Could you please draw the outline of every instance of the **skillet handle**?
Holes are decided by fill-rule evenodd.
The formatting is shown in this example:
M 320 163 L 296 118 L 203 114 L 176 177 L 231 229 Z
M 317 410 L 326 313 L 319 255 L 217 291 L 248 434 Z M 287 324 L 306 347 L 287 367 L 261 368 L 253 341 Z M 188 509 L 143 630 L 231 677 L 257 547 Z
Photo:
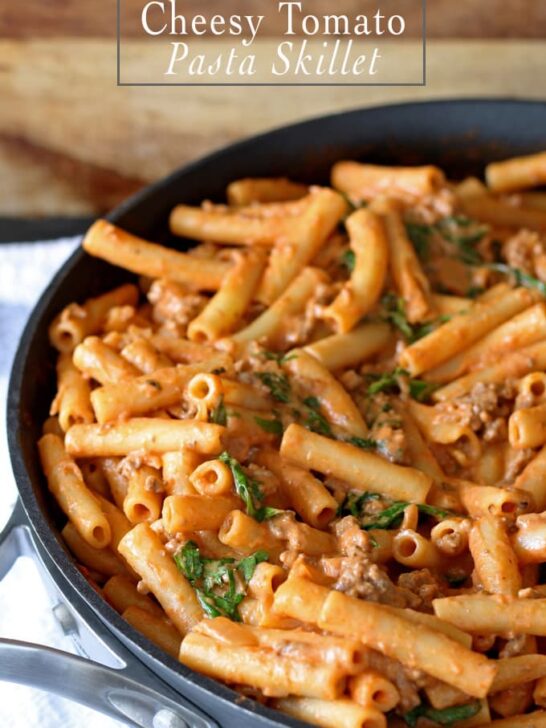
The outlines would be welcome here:
M 101 712 L 134 728 L 219 728 L 218 724 L 192 703 L 168 686 L 149 670 L 113 636 L 107 641 L 98 636 L 106 632 L 95 616 L 90 614 L 84 618 L 61 601 L 52 581 L 43 581 L 54 603 L 53 612 L 64 632 L 73 637 L 79 653 L 103 659 L 109 666 L 62 651 L 40 645 L 0 638 L 0 680 L 26 685 L 62 696 Z M 39 566 L 43 566 L 22 506 L 18 500 L 9 522 L 0 534 L 0 581 L 20 556 L 31 556 Z

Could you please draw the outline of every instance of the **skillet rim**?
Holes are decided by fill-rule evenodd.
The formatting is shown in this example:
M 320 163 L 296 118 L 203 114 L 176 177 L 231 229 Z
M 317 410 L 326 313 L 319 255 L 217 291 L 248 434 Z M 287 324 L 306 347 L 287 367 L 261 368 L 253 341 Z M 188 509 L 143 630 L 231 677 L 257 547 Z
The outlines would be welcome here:
M 20 416 L 19 405 L 20 393 L 24 385 L 23 372 L 27 363 L 29 348 L 37 333 L 46 323 L 42 321 L 51 299 L 86 253 L 79 247 L 65 262 L 52 279 L 33 308 L 20 338 L 12 365 L 8 388 L 7 411 L 7 429 L 10 458 L 19 496 L 33 533 L 46 553 L 49 563 L 44 566 L 70 604 L 70 592 L 75 592 L 100 620 L 110 634 L 125 643 L 139 661 L 143 662 L 142 653 L 152 660 L 153 668 L 144 661 L 145 665 L 161 680 L 165 669 L 173 673 L 176 680 L 188 681 L 194 689 L 189 699 L 205 712 L 209 712 L 209 702 L 219 699 L 218 708 L 240 709 L 248 720 L 260 721 L 262 725 L 303 726 L 307 724 L 246 698 L 241 700 L 240 694 L 218 681 L 189 669 L 157 647 L 124 621 L 121 617 L 88 583 L 65 548 L 61 544 L 60 537 L 48 523 L 35 494 L 35 489 L 19 441 L 19 433 L 24 424 Z M 334 124 L 342 118 L 348 121 L 385 110 L 393 114 L 424 107 L 444 108 L 481 106 L 485 108 L 499 106 L 506 110 L 546 107 L 546 101 L 506 96 L 485 98 L 474 97 L 403 102 L 356 108 L 319 116 L 274 128 L 221 147 L 175 170 L 166 176 L 140 190 L 116 207 L 106 218 L 114 224 L 145 202 L 150 197 L 173 185 L 178 178 L 213 164 L 225 154 L 242 153 L 265 140 L 269 141 L 286 134 L 296 134 L 303 129 L 312 134 L 314 129 L 325 124 Z M 195 698 L 195 690 L 199 691 L 199 698 Z M 182 691 L 170 683 L 174 690 Z

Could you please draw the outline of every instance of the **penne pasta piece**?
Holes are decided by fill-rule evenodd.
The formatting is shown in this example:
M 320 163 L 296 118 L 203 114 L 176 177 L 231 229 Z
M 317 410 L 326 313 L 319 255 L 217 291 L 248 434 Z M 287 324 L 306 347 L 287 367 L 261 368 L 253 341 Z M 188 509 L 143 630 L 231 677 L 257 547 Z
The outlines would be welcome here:
M 266 263 L 265 255 L 258 251 L 251 251 L 244 257 L 240 257 L 227 274 L 219 289 L 198 316 L 192 320 L 188 327 L 187 334 L 189 339 L 198 343 L 214 341 L 232 332 L 236 327 L 252 300 Z
M 62 441 L 57 435 L 47 434 L 40 439 L 38 445 L 42 467 L 46 476 L 49 489 L 61 508 L 81 537 L 88 545 L 96 549 L 103 549 L 109 545 L 112 537 L 111 528 L 107 518 L 102 511 L 99 501 L 86 486 L 79 468 L 67 452 Z
M 330 423 L 350 437 L 366 437 L 368 430 L 363 418 L 357 406 L 345 389 L 319 360 L 301 349 L 295 349 L 290 352 L 282 366 L 285 371 L 289 372 L 292 382 L 308 396 L 310 395 L 316 398 Z
M 172 535 L 182 532 L 186 532 L 206 530 L 218 530 L 222 525 L 229 514 L 241 505 L 240 499 L 235 496 L 218 496 L 212 497 L 200 495 L 173 495 L 167 497 L 163 504 L 162 518 L 166 531 Z
M 144 522 L 152 523 L 160 518 L 163 496 L 163 484 L 161 480 L 159 471 L 146 465 L 139 467 L 132 467 L 128 480 L 127 492 L 123 504 L 123 510 L 129 522 L 133 524 Z
M 330 371 L 352 367 L 372 357 L 386 347 L 392 339 L 391 328 L 385 323 L 365 323 L 344 334 L 336 334 L 325 337 L 305 346 L 304 350 L 315 357 Z
M 90 400 L 91 390 L 89 384 L 84 378 L 73 363 L 71 355 L 67 353 L 61 353 L 57 362 L 57 393 L 50 409 L 50 415 L 58 415 L 58 423 L 64 434 L 73 424 L 85 424 L 94 422 L 94 415 Z
M 270 649 L 234 645 L 218 641 L 193 631 L 182 640 L 179 658 L 182 663 L 191 668 L 215 678 L 254 686 L 259 688 L 268 696 L 300 695 L 331 700 L 340 696 L 344 673 L 335 665 L 320 664 L 315 665 L 277 654 Z
M 300 199 L 308 194 L 308 186 L 294 182 L 287 178 L 245 178 L 230 183 L 227 188 L 227 198 L 230 205 L 239 206 L 250 205 L 254 203 L 266 203 Z
M 231 470 L 227 464 L 219 460 L 209 460 L 198 466 L 191 474 L 189 478 L 190 482 L 198 493 L 203 496 L 217 496 L 230 494 L 234 491 L 233 477 Z
M 181 641 L 181 636 L 177 629 L 163 619 L 156 616 L 149 611 L 141 608 L 135 605 L 130 605 L 122 614 L 123 619 L 140 632 L 146 637 L 174 658 L 178 658 Z
M 335 323 L 338 332 L 345 333 L 351 330 L 358 321 L 372 309 L 379 299 L 385 282 L 388 263 L 388 242 L 382 221 L 374 212 L 362 208 L 350 215 L 345 224 L 350 237 L 350 245 L 355 257 L 355 264 L 349 280 L 344 286 L 333 302 L 325 309 L 324 316 Z
M 546 632 L 546 599 L 514 599 L 500 595 L 470 594 L 451 597 L 440 598 L 433 601 L 434 613 L 440 618 L 453 624 L 464 631 L 480 634 L 493 634 L 516 633 L 544 636 Z
M 395 465 L 376 455 L 349 444 L 333 440 L 311 432 L 296 424 L 291 424 L 284 433 L 280 450 L 281 455 L 292 460 L 301 467 L 319 471 L 347 482 L 351 488 L 361 491 L 367 490 L 378 493 L 395 500 L 407 500 L 411 502 L 424 503 L 433 481 L 426 474 L 409 467 Z
M 546 711 L 539 710 L 532 713 L 524 715 L 516 715 L 506 718 L 492 721 L 490 725 L 493 728 L 546 728 Z
M 73 363 L 84 375 L 102 385 L 115 383 L 138 376 L 139 371 L 115 351 L 107 345 L 97 336 L 90 336 L 77 346 L 73 354 Z
M 156 602 L 149 597 L 139 592 L 133 582 L 123 575 L 117 575 L 111 577 L 105 584 L 102 590 L 103 595 L 113 608 L 121 614 L 127 609 L 131 607 L 136 607 L 141 610 L 145 610 L 159 619 L 164 619 L 165 616 L 163 611 Z
M 328 188 L 312 188 L 309 205 L 297 221 L 289 220 L 289 232 L 284 239 L 279 239 L 273 249 L 257 294 L 258 301 L 270 305 L 280 297 L 305 267 L 309 265 L 348 210 L 348 205 L 341 195 Z
M 270 561 L 274 561 L 284 548 L 284 542 L 274 536 L 265 523 L 259 523 L 239 510 L 234 509 L 226 515 L 218 531 L 218 537 L 221 543 L 243 554 L 250 554 L 260 549 L 264 549 L 268 552 Z
M 374 211 L 382 215 L 387 235 L 390 272 L 396 288 L 403 300 L 408 321 L 412 323 L 426 320 L 432 312 L 432 305 L 430 295 L 430 286 L 427 278 L 424 273 L 414 248 L 408 237 L 398 204 L 393 199 L 385 199 L 377 202 L 374 206 Z
M 531 513 L 519 516 L 516 520 L 516 529 L 512 536 L 512 545 L 517 558 L 521 564 L 540 564 L 546 561 L 546 513 Z
M 150 341 L 144 338 L 136 338 L 125 345 L 121 351 L 121 356 L 140 373 L 145 374 L 150 374 L 159 369 L 173 366 L 173 362 L 164 354 L 160 353 L 153 345 Z
M 135 450 L 142 450 L 155 453 L 171 452 L 183 446 L 205 455 L 215 455 L 223 450 L 221 438 L 225 428 L 217 425 L 189 420 L 170 420 L 159 418 L 134 418 L 127 421 L 104 426 L 99 424 L 83 425 L 74 425 L 67 433 L 65 441 L 67 452 L 74 457 L 113 457 L 124 456 Z
M 533 504 L 531 495 L 526 491 L 515 488 L 507 488 L 492 486 L 483 486 L 461 480 L 457 485 L 461 502 L 468 513 L 472 518 L 479 518 L 483 516 L 492 515 L 499 517 L 505 517 L 514 516 L 529 510 Z
M 137 274 L 157 278 L 167 277 L 196 289 L 213 291 L 218 289 L 230 267 L 228 263 L 215 259 L 209 260 L 197 258 L 187 254 L 146 241 L 123 230 L 105 220 L 98 220 L 89 229 L 83 241 L 83 247 L 89 254 L 107 261 Z M 129 301 L 133 306 L 136 302 L 136 298 Z M 87 334 L 96 332 L 88 330 Z
M 497 660 L 497 672 L 491 688 L 492 693 L 507 689 L 520 684 L 534 681 L 546 676 L 546 656 L 537 654 L 526 654 Z
M 177 568 L 172 557 L 167 553 L 159 536 L 145 522 L 136 526 L 124 537 L 119 545 L 119 552 L 143 581 L 148 589 L 152 592 L 172 622 L 183 636 L 202 619 L 203 614 L 191 585 Z
M 508 424 L 508 433 L 511 446 L 517 449 L 534 448 L 544 445 L 546 442 L 546 404 L 541 404 L 533 407 L 517 410 L 510 416 Z
M 427 568 L 432 569 L 439 567 L 441 562 L 441 557 L 434 544 L 418 532 L 411 529 L 402 529 L 395 536 L 393 542 L 393 558 L 402 565 L 416 569 L 423 569 Z
M 404 350 L 400 357 L 400 364 L 414 376 L 421 374 L 436 367 L 468 347 L 493 329 L 531 305 L 534 299 L 533 295 L 528 289 L 518 288 L 503 296 L 484 303 L 477 302 L 466 314 L 456 316 Z
M 487 184 L 494 192 L 512 192 L 522 189 L 541 186 L 546 183 L 546 151 L 536 154 L 512 158 L 504 161 L 491 163 L 486 166 L 485 172 Z
M 72 523 L 68 522 L 62 530 L 61 534 L 70 551 L 75 557 L 77 561 L 93 571 L 105 577 L 120 575 L 128 576 L 128 572 L 126 567 L 122 560 L 108 548 L 96 548 L 90 545 L 80 534 Z
M 352 199 L 356 201 L 368 200 L 381 195 L 387 195 L 414 198 L 431 195 L 441 187 L 445 181 L 444 175 L 440 169 L 432 165 L 417 167 L 405 167 L 383 166 L 346 161 L 340 161 L 333 166 L 331 176 L 333 186 L 348 195 Z
M 172 495 L 195 494 L 195 489 L 190 480 L 190 476 L 201 463 L 203 458 L 196 452 L 188 448 L 182 448 L 179 450 L 171 452 L 167 452 L 162 455 L 162 463 L 163 467 L 162 474 L 166 495 Z
M 186 386 L 194 375 L 202 371 L 209 371 L 222 366 L 226 363 L 223 355 L 219 354 L 205 363 L 182 365 L 156 370 L 152 375 L 144 375 L 121 382 L 105 385 L 94 390 L 91 395 L 91 400 L 98 423 L 103 424 L 117 419 L 146 414 L 175 404 L 179 402 Z
M 371 706 L 363 706 L 346 698 L 328 701 L 314 698 L 306 698 L 288 697 L 275 700 L 273 704 L 275 708 L 299 720 L 327 728 L 386 728 L 387 722 L 383 713 Z
M 518 378 L 534 371 L 546 369 L 546 342 L 541 341 L 535 344 L 516 351 L 506 356 L 498 363 L 477 371 L 468 374 L 450 383 L 435 391 L 432 395 L 432 399 L 438 401 L 444 401 L 458 398 L 470 392 L 476 383 L 498 383 L 510 378 Z
M 503 523 L 493 516 L 483 516 L 475 522 L 470 531 L 469 538 L 469 546 L 474 562 L 478 578 L 485 590 L 492 594 L 498 594 L 516 597 L 522 585 L 517 558 Z
M 230 339 L 237 344 L 247 344 L 253 341 L 259 341 L 266 345 L 279 345 L 281 349 L 286 335 L 285 324 L 288 317 L 302 313 L 310 297 L 314 294 L 317 287 L 328 280 L 326 274 L 318 269 L 307 267 L 302 270 L 275 301 L 260 315 L 247 326 L 231 336 Z
M 367 670 L 351 679 L 349 685 L 349 692 L 352 700 L 364 707 L 371 706 L 385 714 L 394 709 L 400 700 L 400 695 L 394 684 L 379 673 L 373 670 Z
M 127 284 L 95 298 L 90 298 L 82 305 L 70 304 L 54 319 L 49 329 L 49 336 L 51 344 L 61 352 L 70 354 L 87 336 L 98 333 L 110 309 L 115 306 L 126 305 L 136 305 L 138 298 L 138 291 L 136 286 Z
M 544 446 L 522 471 L 515 481 L 514 487 L 531 495 L 537 511 L 542 512 L 546 507 L 546 446 Z
M 461 198 L 462 211 L 470 218 L 499 227 L 524 228 L 541 231 L 546 230 L 546 211 L 536 209 L 517 206 L 488 194 Z

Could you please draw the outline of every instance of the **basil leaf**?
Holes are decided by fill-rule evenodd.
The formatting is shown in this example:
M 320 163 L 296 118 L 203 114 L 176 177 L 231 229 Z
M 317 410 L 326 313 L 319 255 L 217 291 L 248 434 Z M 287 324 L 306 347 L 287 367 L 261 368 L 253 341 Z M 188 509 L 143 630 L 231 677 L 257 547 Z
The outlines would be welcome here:
M 372 438 L 362 438 L 354 436 L 346 440 L 347 443 L 355 446 L 365 450 L 376 450 L 380 447 L 378 441 Z M 382 410 L 385 411 L 390 411 L 388 410 Z
M 368 378 L 372 380 L 367 391 L 370 396 L 382 392 L 392 392 L 400 391 L 400 384 L 399 379 L 402 377 L 408 379 L 409 394 L 414 399 L 421 402 L 426 401 L 439 385 L 421 380 L 409 378 L 409 371 L 399 367 L 391 372 L 386 372 L 382 374 L 368 374 Z
M 297 354 L 285 354 L 276 352 L 268 351 L 267 350 L 263 352 L 263 357 L 268 360 L 276 361 L 279 365 L 297 358 Z
M 284 374 L 279 374 L 272 372 L 256 372 L 255 374 L 270 391 L 273 398 L 280 402 L 287 403 L 290 401 L 291 393 L 291 388 L 287 376 Z
M 409 384 L 409 391 L 412 398 L 420 402 L 424 402 L 428 400 L 433 392 L 440 386 L 439 384 L 416 379 L 410 379 Z
M 224 402 L 224 398 L 222 394 L 217 405 L 210 414 L 210 421 L 215 424 L 226 426 L 227 424 L 227 411 Z
M 418 256 L 422 261 L 426 261 L 429 257 L 430 251 L 430 239 L 434 232 L 434 227 L 430 225 L 416 223 L 410 222 L 406 222 L 406 231 L 409 238 L 413 245 Z
M 375 529 L 388 530 L 396 526 L 398 521 L 402 516 L 405 509 L 411 504 L 405 501 L 397 501 L 376 516 L 373 521 L 366 521 L 360 525 L 365 530 Z M 424 504 L 416 504 L 419 512 L 436 518 L 440 520 L 453 514 L 449 511 L 440 509 Z
M 279 436 L 283 434 L 283 426 L 281 421 L 277 419 L 270 420 L 255 416 L 254 419 L 257 424 L 265 431 L 272 434 L 279 435 Z
M 199 579 L 203 574 L 203 563 L 201 559 L 199 549 L 196 543 L 190 540 L 173 556 L 174 560 L 177 567 L 190 582 Z
M 355 270 L 356 258 L 355 252 L 351 249 L 347 249 L 340 257 L 340 262 L 342 266 L 343 266 L 351 273 Z
M 485 266 L 488 268 L 505 274 L 511 276 L 515 279 L 516 284 L 524 287 L 538 290 L 541 294 L 546 297 L 546 283 L 516 268 L 511 267 L 506 264 L 500 263 L 492 263 Z
M 454 706 L 439 710 L 426 706 L 420 705 L 404 715 L 403 718 L 407 725 L 411 728 L 415 727 L 419 718 L 424 717 L 443 726 L 449 726 L 459 721 L 466 720 L 476 715 L 480 711 L 481 707 L 480 702 L 477 701 L 463 705 Z
M 331 436 L 332 434 L 331 428 L 327 420 L 320 411 L 320 401 L 315 397 L 311 396 L 304 398 L 303 403 L 305 410 L 306 418 L 304 422 L 304 426 L 311 431 L 327 436 Z
M 258 481 L 246 475 L 241 465 L 236 459 L 231 457 L 228 452 L 223 452 L 218 459 L 230 467 L 233 477 L 235 490 L 245 505 L 247 514 L 259 522 L 270 519 L 283 512 L 281 509 L 261 505 L 264 497 L 260 485 Z
M 241 573 L 244 580 L 248 583 L 253 575 L 257 565 L 268 560 L 269 556 L 268 552 L 264 550 L 259 550 L 253 554 L 242 559 L 239 563 L 237 567 Z

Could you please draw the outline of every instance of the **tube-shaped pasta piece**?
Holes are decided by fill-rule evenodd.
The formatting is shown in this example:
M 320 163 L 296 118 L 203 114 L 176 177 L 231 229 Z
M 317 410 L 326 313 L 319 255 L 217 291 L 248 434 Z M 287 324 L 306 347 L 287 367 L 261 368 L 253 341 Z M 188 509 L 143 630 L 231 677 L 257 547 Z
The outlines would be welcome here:
M 40 439 L 38 444 L 42 466 L 47 479 L 49 489 L 62 509 L 83 539 L 92 547 L 96 549 L 102 549 L 109 545 L 111 538 L 111 529 L 107 519 L 101 509 L 100 503 L 84 483 L 80 469 L 66 451 L 62 439 L 52 434 L 47 434 Z
M 134 527 L 122 540 L 118 550 L 154 595 L 177 629 L 184 635 L 204 616 L 194 591 L 189 583 L 177 568 L 172 557 L 166 551 L 164 545 L 159 536 L 144 522 Z
M 65 433 L 72 425 L 90 423 L 94 422 L 94 415 L 90 400 L 91 390 L 89 384 L 73 363 L 71 354 L 62 352 L 59 357 L 57 363 L 57 393 L 50 410 L 51 415 L 57 414 L 60 427 Z
M 238 262 L 230 269 L 216 294 L 210 300 L 198 316 L 192 320 L 187 329 L 187 335 L 189 339 L 198 342 L 209 342 L 214 341 L 232 332 L 237 326 L 242 316 L 251 302 L 265 266 L 266 260 L 265 255 L 260 251 L 251 251 L 244 257 L 240 257 Z
M 284 328 L 287 318 L 301 313 L 318 286 L 329 279 L 323 271 L 316 268 L 305 267 L 292 281 L 275 301 L 260 315 L 247 326 L 231 336 L 231 340 L 238 344 L 244 344 L 254 341 L 261 341 L 265 344 L 283 343 Z
M 109 499 L 111 494 L 108 481 L 103 472 L 100 463 L 100 459 L 90 459 L 88 460 L 80 460 L 79 465 L 84 481 L 88 487 L 96 493 Z
M 431 300 L 434 310 L 441 316 L 451 316 L 468 310 L 475 302 L 471 299 L 453 295 L 435 294 L 431 294 Z
M 173 366 L 172 362 L 168 357 L 157 350 L 150 341 L 142 337 L 138 337 L 125 345 L 121 351 L 121 356 L 140 373 L 145 374 L 150 374 L 158 369 Z
M 507 718 L 492 721 L 489 725 L 493 728 L 546 728 L 546 711 L 539 710 L 532 713 L 512 716 Z
M 406 407 L 396 407 L 397 414 L 402 418 L 404 432 L 411 461 L 414 467 L 430 476 L 433 480 L 435 484 L 441 484 L 445 477 L 439 465 L 424 439 L 414 419 Z
M 195 289 L 210 290 L 218 290 L 231 264 L 220 260 L 199 258 L 146 241 L 123 230 L 105 220 L 98 220 L 89 229 L 83 241 L 83 248 L 90 254 L 135 273 L 153 278 L 167 278 L 187 285 Z M 136 304 L 136 298 L 128 303 Z M 120 305 L 117 301 L 112 305 Z
M 472 372 L 436 390 L 432 395 L 432 399 L 438 401 L 452 400 L 465 395 L 478 383 L 498 383 L 510 378 L 519 378 L 531 372 L 546 369 L 546 342 L 541 341 L 507 355 L 498 363 L 477 371 Z
M 510 688 L 512 686 L 533 681 L 546 676 L 546 656 L 537 654 L 526 654 L 497 660 L 497 672 L 491 688 L 492 693 Z
M 282 365 L 285 370 L 289 372 L 293 381 L 305 394 L 314 396 L 319 402 L 322 410 L 332 425 L 343 431 L 349 436 L 360 437 L 366 437 L 368 430 L 363 418 L 356 404 L 336 378 L 314 357 L 301 349 L 293 349 Z
M 495 361 L 501 355 L 546 339 L 546 305 L 542 302 L 528 308 L 502 324 L 478 341 L 472 346 L 435 368 L 427 372 L 427 380 L 443 383 L 461 376 L 467 371 L 482 367 Z
M 392 337 L 392 333 L 388 324 L 379 322 L 365 323 L 344 334 L 335 334 L 324 338 L 305 346 L 304 350 L 315 357 L 330 371 L 352 367 L 368 359 L 379 352 L 388 345 Z
M 145 521 L 150 523 L 155 521 L 160 517 L 163 498 L 163 486 L 159 471 L 147 465 L 132 468 L 128 480 L 127 493 L 123 505 L 123 510 L 130 523 L 135 524 Z
M 528 289 L 516 288 L 505 295 L 484 303 L 478 302 L 466 313 L 454 317 L 427 335 L 405 349 L 400 356 L 400 364 L 415 376 L 436 367 L 468 347 L 500 324 L 532 305 L 535 296 Z
M 156 370 L 152 375 L 144 375 L 97 388 L 91 393 L 91 399 L 97 420 L 101 424 L 117 419 L 140 415 L 174 405 L 179 402 L 189 380 L 200 371 L 210 371 L 225 364 L 224 356 L 219 354 L 205 363 L 182 365 Z
M 244 407 L 256 410 L 272 410 L 272 399 L 252 385 L 246 383 L 228 379 L 214 374 L 201 373 L 194 376 L 187 385 L 187 395 L 198 404 L 204 404 L 210 409 L 216 406 L 222 396 L 224 404 Z
M 357 703 L 365 707 L 371 706 L 384 713 L 394 709 L 400 700 L 400 695 L 395 685 L 389 680 L 379 673 L 373 670 L 366 670 L 351 679 L 349 685 L 349 692 L 352 699 Z
M 285 216 L 266 216 L 245 215 L 243 211 L 226 208 L 222 206 L 196 207 L 184 205 L 177 205 L 170 214 L 169 223 L 172 234 L 196 240 L 206 240 L 214 243 L 249 246 L 272 246 L 278 241 L 287 237 L 290 233 L 290 227 L 294 224 L 294 220 Z
M 433 542 L 432 542 L 416 531 L 411 529 L 403 529 L 396 534 L 393 541 L 393 557 L 397 562 L 414 569 L 435 568 L 440 565 L 440 555 Z
M 519 380 L 517 383 L 518 394 L 522 396 L 525 400 L 530 401 L 534 406 L 543 403 L 546 399 L 546 372 L 532 372 Z
M 138 376 L 139 371 L 120 355 L 96 336 L 89 336 L 74 349 L 73 358 L 74 365 L 85 375 L 103 385 L 115 383 Z
M 522 189 L 541 186 L 546 183 L 546 151 L 540 153 L 508 159 L 504 161 L 490 163 L 486 166 L 485 173 L 487 184 L 494 192 L 511 192 Z
M 162 517 L 166 531 L 171 534 L 188 531 L 213 530 L 218 530 L 229 514 L 240 506 L 240 499 L 235 496 L 220 496 L 212 497 L 200 495 L 172 495 L 164 499 Z
M 469 535 L 471 524 L 470 519 L 455 517 L 449 517 L 441 521 L 432 528 L 431 533 L 431 539 L 438 551 L 447 556 L 453 557 L 461 555 L 467 550 L 469 541 Z
M 452 597 L 439 598 L 433 601 L 434 613 L 441 619 L 450 622 L 464 631 L 487 634 L 519 633 L 546 636 L 546 599 L 515 599 L 500 595 L 469 594 Z
M 157 603 L 153 601 L 150 597 L 140 593 L 133 582 L 123 575 L 117 575 L 111 577 L 105 584 L 102 590 L 103 595 L 113 608 L 121 614 L 130 607 L 137 607 L 148 612 L 156 617 L 160 619 L 164 619 L 164 613 Z
M 419 669 L 475 697 L 486 697 L 496 672 L 494 663 L 449 638 L 444 634 L 424 626 L 409 622 L 402 617 L 381 605 L 354 598 L 333 590 L 326 599 L 321 609 L 318 626 L 335 634 L 349 635 L 361 639 L 365 645 L 401 662 L 408 667 Z M 407 649 L 408 644 L 412 644 L 412 650 Z
M 337 502 L 323 484 L 308 471 L 295 465 L 272 450 L 265 450 L 258 455 L 257 462 L 266 467 L 278 477 L 292 507 L 302 518 L 305 522 L 316 528 L 325 528 L 330 521 L 335 517 L 338 506 Z
M 326 728 L 386 728 L 387 722 L 383 713 L 371 706 L 364 706 L 345 698 L 334 700 L 322 700 L 314 698 L 306 698 L 288 697 L 275 700 L 272 705 L 277 709 L 301 721 Z
M 539 564 L 546 561 L 546 512 L 541 513 L 531 513 L 519 516 L 516 520 L 516 526 L 517 530 L 512 534 L 512 542 L 513 548 L 518 559 L 522 564 Z
M 269 305 L 276 301 L 287 288 L 316 255 L 347 212 L 348 206 L 344 198 L 329 188 L 311 188 L 309 205 L 298 219 L 289 220 L 289 232 L 287 236 L 278 240 L 272 251 L 257 294 L 258 300 Z
M 122 510 L 101 495 L 96 494 L 100 504 L 101 508 L 107 519 L 111 529 L 111 541 L 110 545 L 115 554 L 116 553 L 119 542 L 131 528 L 131 524 L 125 516 Z
M 122 614 L 123 619 L 140 632 L 151 641 L 173 657 L 178 659 L 181 641 L 181 636 L 177 629 L 164 620 L 135 605 L 131 605 Z
M 523 683 L 502 691 L 499 691 L 489 696 L 489 703 L 491 708 L 494 712 L 502 717 L 507 718 L 525 713 L 533 702 L 533 683 Z
M 539 679 L 536 683 L 533 695 L 534 702 L 539 706 L 544 707 L 546 706 L 546 677 L 544 677 Z
M 430 286 L 414 248 L 408 237 L 398 204 L 392 199 L 381 200 L 373 209 L 382 215 L 387 235 L 389 263 L 392 278 L 397 290 L 404 301 L 406 314 L 409 321 L 413 323 L 425 320 L 432 312 L 432 305 L 430 297 Z
M 530 493 L 537 511 L 543 511 L 546 507 L 546 446 L 545 445 L 523 470 L 517 478 L 514 484 L 515 488 Z
M 274 561 L 278 555 L 285 547 L 284 542 L 272 535 L 267 525 L 256 521 L 239 510 L 232 510 L 225 518 L 218 532 L 218 538 L 224 544 L 241 553 L 249 554 L 260 549 L 264 549 L 269 553 L 270 561 Z
M 338 666 L 325 664 L 313 665 L 303 661 L 296 660 L 291 656 L 282 656 L 269 649 L 234 645 L 218 641 L 197 632 L 192 632 L 186 636 L 182 643 L 179 658 L 186 666 L 217 679 L 250 685 L 261 689 L 266 696 L 281 696 L 290 694 L 324 698 L 332 700 L 340 695 L 343 682 L 343 674 Z
M 173 451 L 181 447 L 186 447 L 206 455 L 215 455 L 222 451 L 221 436 L 225 429 L 218 425 L 188 420 L 170 420 L 159 418 L 134 418 L 127 421 L 104 426 L 98 424 L 84 425 L 74 425 L 68 432 L 65 440 L 67 452 L 74 457 L 109 457 L 124 456 L 135 450 L 143 450 L 148 452 L 161 453 Z
M 471 635 L 444 621 L 431 614 L 417 611 L 407 608 L 399 608 L 382 605 L 386 608 L 402 617 L 407 621 L 422 625 L 436 631 L 440 632 L 455 641 L 471 650 L 472 642 L 472 637 Z
M 431 165 L 412 167 L 383 166 L 370 164 L 364 164 L 352 161 L 340 161 L 333 166 L 331 174 L 332 185 L 356 201 L 368 200 L 380 195 L 387 195 L 414 198 L 430 195 L 437 191 L 446 181 L 440 168 Z
M 407 500 L 411 502 L 424 503 L 433 481 L 425 474 L 412 468 L 392 464 L 379 456 L 362 450 L 352 445 L 330 439 L 309 431 L 297 424 L 291 424 L 284 433 L 280 451 L 281 455 L 292 460 L 301 467 L 319 471 L 345 481 L 355 490 L 376 492 L 395 500 Z
M 493 516 L 483 516 L 475 521 L 470 532 L 469 545 L 478 577 L 485 590 L 493 594 L 498 594 L 516 596 L 522 585 L 518 562 L 504 525 L 500 519 Z
M 70 304 L 54 319 L 49 329 L 49 337 L 52 345 L 62 352 L 69 353 L 88 336 L 99 332 L 108 312 L 113 306 L 128 305 L 135 306 L 138 300 L 138 290 L 135 285 L 127 284 L 95 298 L 90 298 L 83 304 Z
M 123 510 L 123 502 L 127 493 L 128 482 L 125 474 L 121 472 L 120 466 L 121 458 L 102 458 L 99 460 L 100 468 L 108 483 L 113 500 L 119 509 Z
M 438 443 L 451 445 L 463 451 L 470 462 L 477 460 L 482 453 L 482 443 L 473 430 L 467 425 L 446 421 L 434 407 L 428 406 L 412 400 L 408 404 L 409 413 L 414 419 L 427 440 Z
M 279 202 L 291 200 L 297 200 L 308 194 L 308 186 L 293 181 L 287 178 L 244 178 L 230 183 L 226 191 L 228 203 L 235 206 L 249 205 L 255 203 Z
M 64 432 L 61 427 L 59 421 L 58 417 L 54 416 L 49 416 L 45 421 L 42 428 L 42 434 L 54 434 L 58 436 L 62 439 L 64 438 Z
M 199 494 L 205 496 L 216 496 L 229 494 L 233 492 L 233 478 L 230 467 L 219 460 L 210 460 L 198 466 L 189 477 L 190 482 Z
M 461 198 L 462 211 L 470 218 L 499 227 L 524 228 L 541 231 L 546 230 L 546 211 L 516 206 L 508 202 L 488 194 L 483 195 Z
M 288 580 L 279 586 L 275 592 L 273 608 L 277 614 L 291 617 L 303 622 L 318 624 L 322 608 L 331 591 L 328 587 L 323 586 L 297 576 L 291 576 Z
M 195 494 L 195 489 L 190 481 L 190 477 L 194 470 L 202 463 L 202 456 L 187 447 L 176 451 L 164 453 L 162 457 L 163 473 L 163 479 L 165 486 L 165 490 L 168 495 Z
M 78 562 L 90 569 L 106 577 L 117 575 L 128 575 L 127 569 L 121 558 L 120 558 L 109 548 L 95 548 L 83 539 L 72 523 L 68 522 L 62 530 L 61 534 L 70 551 L 74 556 Z
M 476 518 L 483 516 L 490 515 L 507 517 L 528 511 L 533 503 L 531 495 L 526 491 L 515 488 L 505 488 L 493 486 L 483 486 L 464 481 L 458 481 L 457 484 L 461 501 L 464 507 L 471 517 Z
M 348 281 L 334 300 L 324 311 L 325 317 L 334 321 L 339 332 L 346 333 L 365 315 L 371 310 L 380 297 L 386 277 L 388 262 L 388 244 L 383 223 L 377 215 L 368 209 L 360 209 L 352 214 L 345 222 L 350 238 L 350 246 L 355 256 L 355 264 Z
M 257 565 L 253 575 L 248 584 L 248 594 L 264 603 L 269 607 L 272 605 L 275 591 L 287 578 L 287 572 L 281 567 L 264 561 Z
M 546 403 L 531 407 L 517 410 L 512 413 L 509 419 L 508 426 L 508 433 L 511 446 L 517 449 L 534 448 L 544 445 L 546 442 Z

